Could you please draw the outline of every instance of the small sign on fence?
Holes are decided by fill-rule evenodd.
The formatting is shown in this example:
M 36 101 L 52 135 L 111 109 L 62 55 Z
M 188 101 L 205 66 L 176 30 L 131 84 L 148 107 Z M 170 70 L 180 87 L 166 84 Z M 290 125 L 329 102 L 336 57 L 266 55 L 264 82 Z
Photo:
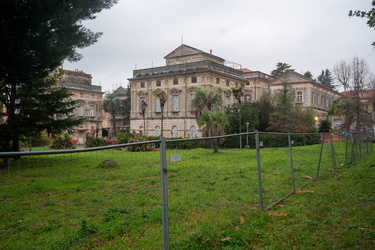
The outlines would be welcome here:
M 171 155 L 171 162 L 181 161 L 181 157 L 180 154 L 175 154 L 177 155 Z

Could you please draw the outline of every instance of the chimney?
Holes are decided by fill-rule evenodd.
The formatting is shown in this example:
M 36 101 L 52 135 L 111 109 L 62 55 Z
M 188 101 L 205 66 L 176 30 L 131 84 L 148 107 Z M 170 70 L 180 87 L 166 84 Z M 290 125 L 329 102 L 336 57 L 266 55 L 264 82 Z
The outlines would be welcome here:
M 210 55 L 212 55 L 212 49 L 210 49 Z

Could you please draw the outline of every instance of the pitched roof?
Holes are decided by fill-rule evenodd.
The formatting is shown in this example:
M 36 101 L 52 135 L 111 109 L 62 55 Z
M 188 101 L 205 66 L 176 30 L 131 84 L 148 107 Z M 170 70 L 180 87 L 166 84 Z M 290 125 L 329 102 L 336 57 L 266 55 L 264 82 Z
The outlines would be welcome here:
M 239 69 L 239 70 L 245 73 L 249 73 L 252 72 L 252 71 L 246 68 L 243 68 Z
M 286 83 L 311 83 L 317 85 L 326 89 L 338 93 L 336 94 L 340 94 L 340 93 L 326 86 L 319 82 L 315 81 L 314 80 L 292 70 L 288 70 L 281 75 L 281 76 L 270 82 L 270 85 L 274 85 Z
M 364 99 L 368 99 L 375 98 L 375 89 L 371 89 L 367 90 L 358 90 L 359 98 Z M 342 94 L 346 96 L 352 96 L 350 97 L 356 96 L 357 91 L 351 90 L 350 91 L 346 91 L 340 92 Z
M 218 59 L 222 61 L 226 61 L 224 59 L 214 55 L 213 56 L 211 52 L 209 53 L 207 53 L 203 51 L 190 46 L 185 44 L 182 44 L 163 58 L 168 59 L 178 57 L 182 57 L 194 55 L 198 54 L 202 54 Z

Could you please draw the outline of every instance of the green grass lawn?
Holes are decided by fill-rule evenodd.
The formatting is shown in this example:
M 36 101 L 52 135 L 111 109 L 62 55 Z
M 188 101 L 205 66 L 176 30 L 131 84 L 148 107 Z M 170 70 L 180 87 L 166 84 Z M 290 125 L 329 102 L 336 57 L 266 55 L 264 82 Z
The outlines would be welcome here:
M 289 196 L 264 212 L 259 211 L 258 179 L 255 150 L 226 149 L 215 155 L 208 149 L 167 151 L 168 169 L 169 216 L 170 226 L 171 249 L 310 249 L 323 248 L 372 249 L 375 245 L 374 207 L 375 201 L 374 183 L 375 169 L 375 153 L 370 154 L 356 165 L 346 165 L 332 172 L 333 161 L 328 143 L 324 147 L 319 178 L 310 182 L 317 174 L 320 145 L 293 148 L 293 171 L 296 187 L 306 184 L 300 191 L 310 191 Z M 1 171 L 0 182 L 2 188 L 0 195 L 0 249 L 160 249 L 162 245 L 160 163 L 158 151 L 137 153 L 119 150 L 108 150 L 95 152 L 73 154 L 25 157 L 13 162 L 10 171 Z M 266 148 L 261 150 L 264 205 L 268 206 L 292 191 L 291 169 L 288 148 Z M 344 144 L 338 142 L 335 146 L 337 168 L 345 161 Z M 111 169 L 98 168 L 99 163 L 109 159 L 117 161 L 120 167 Z M 181 161 L 170 163 L 171 155 L 180 155 Z

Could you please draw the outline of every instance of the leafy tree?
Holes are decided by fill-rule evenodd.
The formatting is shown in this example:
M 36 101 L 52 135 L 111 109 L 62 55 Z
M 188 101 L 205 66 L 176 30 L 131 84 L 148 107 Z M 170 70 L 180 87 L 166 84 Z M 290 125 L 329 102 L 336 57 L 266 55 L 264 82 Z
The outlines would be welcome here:
M 131 92 L 130 85 L 129 85 L 126 90 L 126 97 L 123 101 L 123 110 L 124 122 L 125 126 L 129 127 L 130 125 L 130 121 L 131 103 Z
M 355 129 L 358 130 L 362 128 L 371 127 L 373 126 L 374 122 L 372 118 L 370 113 L 366 110 L 364 106 L 360 104 L 360 100 L 357 98 L 347 98 L 338 101 L 334 103 L 329 112 L 329 114 L 336 115 L 344 116 L 344 121 L 339 128 L 345 130 L 350 130 L 352 125 L 355 124 Z
M 163 128 L 164 112 L 164 107 L 167 100 L 167 94 L 163 91 L 161 89 L 157 89 L 155 95 L 156 98 L 159 98 L 160 102 L 161 112 L 161 137 L 163 137 Z
M 209 111 L 217 111 L 221 105 L 222 103 L 222 98 L 217 89 L 199 89 L 194 93 L 194 97 L 192 100 L 192 108 L 193 106 L 195 112 L 196 120 L 199 121 L 200 117 L 204 112 Z
M 77 0 L 55 1 L 44 0 L 34 1 L 17 1 L 5 0 L 0 2 L 0 42 L 2 49 L 0 56 L 0 101 L 5 105 L 7 120 L 5 124 L 0 125 L 0 136 L 2 140 L 2 149 L 9 152 L 12 146 L 13 151 L 19 150 L 19 140 L 31 133 L 35 134 L 45 130 L 53 134 L 57 134 L 78 124 L 80 121 L 75 120 L 69 115 L 74 108 L 74 102 L 69 101 L 69 95 L 66 90 L 56 88 L 56 77 L 51 77 L 51 73 L 67 59 L 73 61 L 79 60 L 82 56 L 76 52 L 76 49 L 86 47 L 96 42 L 101 34 L 93 32 L 83 26 L 82 21 L 96 18 L 95 14 L 106 8 L 110 8 L 117 0 Z M 68 99 L 68 103 L 63 102 Z
M 228 120 L 226 116 L 223 112 L 217 111 L 218 112 L 207 111 L 201 116 L 198 122 L 198 124 L 200 127 L 204 126 L 203 131 L 203 136 L 206 137 L 211 137 L 220 135 L 224 134 L 224 129 L 228 124 Z M 218 139 L 213 139 L 212 142 L 214 153 L 218 153 Z
M 372 5 L 373 7 L 368 11 L 355 10 L 355 11 L 350 10 L 349 12 L 349 16 L 352 17 L 356 17 L 367 18 L 367 24 L 370 28 L 374 28 L 375 30 L 375 0 L 372 0 Z M 375 42 L 374 43 L 373 41 L 372 46 L 375 46 Z
M 259 102 L 259 128 L 258 126 L 259 131 L 265 132 L 267 129 L 269 125 L 270 118 L 270 114 L 272 113 L 271 91 L 267 91 L 262 94 L 262 95 Z
M 282 75 L 285 71 L 291 68 L 292 66 L 286 63 L 284 63 L 278 62 L 276 65 L 276 69 L 272 70 L 270 74 L 275 78 L 277 78 Z
M 322 70 L 321 74 L 318 76 L 317 80 L 325 86 L 333 90 L 337 87 L 333 83 L 334 80 L 332 74 L 329 69 L 325 69 L 327 70 Z
M 239 114 L 237 113 L 241 112 L 241 127 L 245 127 L 246 129 L 246 122 L 250 123 L 249 127 L 249 131 L 253 131 L 257 129 L 258 129 L 259 123 L 259 104 L 257 103 L 253 103 L 243 102 L 245 103 L 231 105 L 225 108 L 225 113 L 228 118 L 228 126 L 226 130 L 227 133 L 230 134 L 238 133 L 239 131 Z M 241 108 L 238 108 L 240 104 Z
M 117 134 L 116 119 L 116 114 L 121 113 L 123 108 L 122 102 L 116 95 L 112 93 L 105 96 L 105 98 L 103 102 L 103 107 L 104 111 L 110 114 L 111 114 L 112 126 L 114 132 L 113 136 L 116 136 Z
M 291 91 L 285 83 L 283 89 L 277 92 L 271 97 L 272 103 L 272 112 L 270 115 L 269 126 L 266 130 L 273 132 L 285 132 L 283 133 L 292 132 L 308 132 L 309 128 L 309 124 L 307 124 L 306 120 L 313 120 L 312 114 L 304 113 L 298 108 L 294 106 L 295 95 L 294 91 Z M 307 119 L 310 115 L 311 119 Z

